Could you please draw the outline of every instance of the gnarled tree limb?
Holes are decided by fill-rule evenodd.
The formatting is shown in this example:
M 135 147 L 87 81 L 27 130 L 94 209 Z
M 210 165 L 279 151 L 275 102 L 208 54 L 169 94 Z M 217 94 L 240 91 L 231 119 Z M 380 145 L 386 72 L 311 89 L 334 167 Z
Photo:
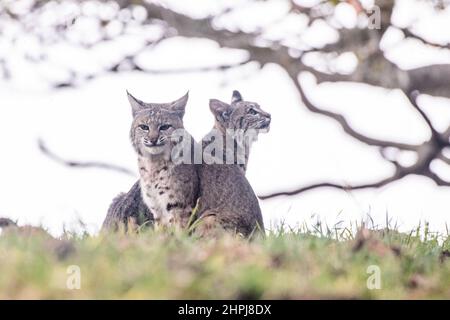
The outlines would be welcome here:
M 62 165 L 73 168 L 84 168 L 82 169 L 91 168 L 95 168 L 109 170 L 129 175 L 134 177 L 136 176 L 132 170 L 113 164 L 103 162 L 99 162 L 89 161 L 88 162 L 68 160 L 62 158 L 51 151 L 48 148 L 42 139 L 38 139 L 38 146 L 40 151 L 46 156 L 52 160 Z

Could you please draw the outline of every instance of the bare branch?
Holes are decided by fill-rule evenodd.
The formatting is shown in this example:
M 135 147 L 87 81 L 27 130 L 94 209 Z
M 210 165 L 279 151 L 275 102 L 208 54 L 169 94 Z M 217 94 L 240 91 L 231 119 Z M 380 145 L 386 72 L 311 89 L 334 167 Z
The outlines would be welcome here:
M 225 71 L 231 69 L 240 67 L 247 64 L 252 61 L 248 59 L 234 63 L 227 64 L 223 64 L 212 66 L 204 66 L 189 68 L 167 69 L 166 70 L 160 69 L 151 69 L 142 67 L 135 63 L 133 59 L 128 60 L 124 59 L 119 62 L 108 68 L 103 72 L 119 72 L 122 65 L 126 65 L 127 71 L 137 71 L 153 75 L 182 74 L 201 72 L 221 71 Z M 75 87 L 79 83 L 85 82 L 93 79 L 101 74 L 97 74 L 95 75 L 88 75 L 84 77 L 79 77 L 77 78 L 73 77 L 68 81 L 61 82 L 53 84 L 53 87 L 57 88 L 70 87 Z M 129 61 L 128 65 L 126 61 Z
M 431 65 L 409 70 L 406 71 L 408 76 L 409 84 L 408 90 L 415 89 L 413 90 L 418 90 L 423 93 L 435 96 L 440 96 L 450 98 L 450 86 L 448 85 L 450 82 L 450 64 L 438 64 L 434 65 Z
M 358 190 L 374 188 L 379 188 L 393 182 L 401 179 L 407 175 L 403 170 L 396 170 L 395 174 L 392 176 L 381 180 L 377 182 L 358 185 L 342 185 L 328 182 L 313 184 L 306 186 L 294 189 L 290 191 L 277 192 L 270 194 L 266 195 L 258 196 L 261 200 L 265 200 L 281 196 L 291 196 L 296 195 L 312 190 L 320 188 L 331 188 L 338 189 L 346 191 Z
M 62 165 L 67 166 L 73 168 L 97 168 L 102 169 L 109 170 L 125 174 L 135 177 L 135 174 L 130 170 L 126 168 L 116 165 L 107 163 L 99 162 L 91 162 L 93 161 L 86 162 L 66 160 L 58 156 L 54 153 L 48 149 L 46 145 L 42 139 L 38 139 L 38 146 L 40 151 L 46 156 L 52 160 Z
M 427 45 L 437 48 L 442 49 L 450 49 L 450 43 L 446 44 L 439 44 L 432 42 L 429 41 L 413 32 L 407 28 L 400 28 L 400 29 L 404 34 L 406 39 L 407 38 L 412 38 L 418 40 L 424 44 Z
M 441 178 L 435 173 L 430 170 L 429 169 L 426 173 L 426 176 L 433 180 L 438 186 L 441 186 L 450 187 L 450 182 L 445 180 Z
M 425 121 L 431 132 L 433 138 L 438 142 L 442 142 L 442 139 L 440 134 L 434 127 L 430 119 L 426 114 L 420 107 L 417 102 L 417 99 L 420 94 L 419 90 L 414 90 L 410 92 L 404 92 L 411 104 L 414 108 L 420 115 L 424 121 Z
M 339 123 L 345 132 L 354 138 L 366 144 L 374 146 L 383 147 L 391 147 L 403 150 L 416 150 L 417 146 L 409 144 L 383 140 L 371 138 L 358 132 L 352 128 L 345 117 L 341 114 L 321 109 L 314 105 L 308 98 L 298 80 L 296 75 L 290 73 L 290 76 L 300 94 L 303 101 L 306 107 L 312 112 L 323 115 L 336 121 Z
M 448 165 L 450 165 L 450 158 L 446 156 L 441 152 L 438 156 L 437 158 L 442 161 Z

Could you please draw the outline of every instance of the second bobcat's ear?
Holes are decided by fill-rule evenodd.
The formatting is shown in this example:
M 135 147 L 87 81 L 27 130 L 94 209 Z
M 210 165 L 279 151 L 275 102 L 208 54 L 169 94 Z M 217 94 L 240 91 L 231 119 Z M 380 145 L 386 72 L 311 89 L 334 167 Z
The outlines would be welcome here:
M 168 107 L 170 110 L 171 111 L 178 115 L 182 119 L 185 113 L 185 109 L 188 101 L 189 96 L 189 92 L 187 92 L 184 96 L 175 101 L 171 102 Z
M 234 89 L 232 96 L 231 104 L 232 102 L 232 104 L 238 102 L 242 101 L 243 100 L 242 96 L 239 91 L 235 90 Z
M 127 94 L 128 100 L 132 108 L 132 111 L 133 117 L 140 111 L 146 108 L 147 107 L 145 103 L 142 101 L 136 98 L 127 91 Z
M 228 120 L 231 114 L 232 108 L 229 104 L 226 103 L 216 99 L 211 99 L 209 103 L 210 109 L 213 114 L 218 121 L 223 121 Z

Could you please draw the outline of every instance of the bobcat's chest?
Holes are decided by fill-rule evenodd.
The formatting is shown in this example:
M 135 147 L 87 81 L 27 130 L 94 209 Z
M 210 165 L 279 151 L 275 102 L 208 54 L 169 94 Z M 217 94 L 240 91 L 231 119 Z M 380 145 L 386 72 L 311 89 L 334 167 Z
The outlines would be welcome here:
M 174 216 L 174 212 L 178 210 L 191 210 L 187 204 L 190 200 L 187 196 L 186 191 L 186 187 L 179 174 L 174 164 L 170 162 L 160 163 L 154 163 L 147 161 L 139 161 L 140 177 L 141 175 L 140 183 L 144 202 L 151 211 L 156 221 L 160 221 L 167 224 Z

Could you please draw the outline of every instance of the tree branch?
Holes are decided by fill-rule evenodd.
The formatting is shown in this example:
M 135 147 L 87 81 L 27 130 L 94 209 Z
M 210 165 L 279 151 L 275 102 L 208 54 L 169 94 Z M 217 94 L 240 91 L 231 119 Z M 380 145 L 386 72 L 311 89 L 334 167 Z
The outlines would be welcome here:
M 86 162 L 67 160 L 60 157 L 48 149 L 46 145 L 42 139 L 38 139 L 38 146 L 40 151 L 46 156 L 52 160 L 62 165 L 67 166 L 73 168 L 95 168 L 108 170 L 117 172 L 129 175 L 135 177 L 135 174 L 130 170 L 126 168 L 116 165 L 107 163 L 99 162 L 91 162 L 93 161 Z
M 404 92 L 409 101 L 414 108 L 420 115 L 427 125 L 431 132 L 433 140 L 434 139 L 439 143 L 443 143 L 443 140 L 440 134 L 434 127 L 430 119 L 426 114 L 420 107 L 417 102 L 417 99 L 420 94 L 419 90 L 415 90 L 408 92 Z
M 427 45 L 437 48 L 442 49 L 450 49 L 450 43 L 446 44 L 439 44 L 426 40 L 425 38 L 414 33 L 408 28 L 398 28 L 404 33 L 406 39 L 407 38 L 412 38 L 418 40 L 424 44 Z
M 423 93 L 435 96 L 440 96 L 450 98 L 450 64 L 439 64 L 435 65 L 431 65 L 417 68 L 406 71 L 408 76 L 409 81 L 409 85 L 408 90 L 418 90 Z
M 319 188 L 332 188 L 347 191 L 359 190 L 366 189 L 375 188 L 379 188 L 395 181 L 402 179 L 407 174 L 400 170 L 396 170 L 395 174 L 392 176 L 381 180 L 377 182 L 358 185 L 342 185 L 328 182 L 313 184 L 306 186 L 294 189 L 290 191 L 277 192 L 266 195 L 258 196 L 260 200 L 265 200 L 281 196 L 291 196 L 296 195 L 312 190 Z
M 450 165 L 450 158 L 445 155 L 441 152 L 438 156 L 437 158 L 442 161 L 448 165 Z
M 341 114 L 321 109 L 316 106 L 310 101 L 299 82 L 296 75 L 291 73 L 289 74 L 301 97 L 303 102 L 309 111 L 325 116 L 334 120 L 339 123 L 345 132 L 354 138 L 368 145 L 382 147 L 391 147 L 403 150 L 408 150 L 412 151 L 417 149 L 417 145 L 413 145 L 409 144 L 383 140 L 371 138 L 358 132 L 352 128 L 345 117 Z
M 435 173 L 430 170 L 429 169 L 426 173 L 426 176 L 433 180 L 438 186 L 441 186 L 450 187 L 450 182 L 445 180 L 441 178 Z

